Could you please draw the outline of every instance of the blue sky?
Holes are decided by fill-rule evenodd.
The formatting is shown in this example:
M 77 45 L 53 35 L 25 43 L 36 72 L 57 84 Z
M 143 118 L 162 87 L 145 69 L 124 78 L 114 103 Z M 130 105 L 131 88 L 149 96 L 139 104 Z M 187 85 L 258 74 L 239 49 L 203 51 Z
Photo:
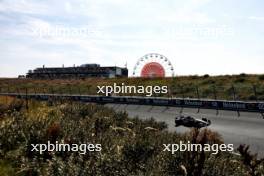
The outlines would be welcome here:
M 264 1 L 260 0 L 95 0 L 67 0 L 63 1 L 47 0 L 0 0 L 0 77 L 15 77 L 20 74 L 24 74 L 29 70 L 43 65 L 50 66 L 64 66 L 80 65 L 86 63 L 98 63 L 102 65 L 112 65 L 123 66 L 127 63 L 130 73 L 138 59 L 148 53 L 159 53 L 165 55 L 173 64 L 176 75 L 211 74 L 211 75 L 249 73 L 264 73 Z

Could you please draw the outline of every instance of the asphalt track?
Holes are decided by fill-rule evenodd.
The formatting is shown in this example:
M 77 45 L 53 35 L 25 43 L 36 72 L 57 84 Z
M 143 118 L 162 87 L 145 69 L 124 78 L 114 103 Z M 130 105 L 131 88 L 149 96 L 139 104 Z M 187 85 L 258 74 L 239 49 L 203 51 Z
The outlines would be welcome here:
M 163 107 L 139 105 L 127 105 L 107 104 L 107 106 L 112 107 L 118 111 L 125 110 L 129 115 L 131 117 L 137 116 L 142 119 L 146 119 L 152 117 L 158 121 L 163 121 L 167 123 L 169 131 L 174 131 L 182 133 L 188 131 L 190 128 L 180 127 L 174 128 L 174 117 L 182 111 L 183 114 L 190 115 L 194 116 L 198 118 L 204 117 L 210 119 L 213 123 L 208 127 L 211 129 L 218 132 L 223 138 L 226 144 L 234 144 L 235 148 L 242 144 L 250 145 L 250 150 L 254 153 L 258 153 L 259 157 L 264 157 L 264 120 L 260 114 L 258 113 L 240 112 L 240 116 L 238 118 L 238 113 L 233 111 L 219 111 L 219 114 L 217 116 L 216 110 L 201 109 L 199 113 L 197 113 L 197 109 L 184 108 L 184 109 L 172 107 L 167 108 Z

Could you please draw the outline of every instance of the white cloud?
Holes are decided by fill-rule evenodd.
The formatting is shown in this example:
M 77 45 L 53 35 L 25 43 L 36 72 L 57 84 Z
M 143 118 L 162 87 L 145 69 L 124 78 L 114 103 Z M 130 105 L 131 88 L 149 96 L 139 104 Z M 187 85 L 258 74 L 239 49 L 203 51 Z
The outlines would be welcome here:
M 263 21 L 264 19 L 264 17 L 260 16 L 251 16 L 247 18 L 251 20 Z
M 47 4 L 45 4 L 41 2 L 35 1 L 17 0 L 2 0 L 0 3 L 0 11 L 2 12 L 6 12 L 10 13 L 14 12 L 17 13 L 34 14 L 46 14 L 48 8 Z
M 0 24 L 1 38 L 5 39 L 0 42 L 1 49 L 0 58 L 5 60 L 1 66 L 10 67 L 1 70 L 0 75 L 10 75 L 23 74 L 29 69 L 44 64 L 48 66 L 54 66 L 79 64 L 91 62 L 97 62 L 104 65 L 116 65 L 123 66 L 127 61 L 130 72 L 138 58 L 149 52 L 155 52 L 163 54 L 169 58 L 175 67 L 176 74 L 218 74 L 248 72 L 260 72 L 263 70 L 259 65 L 264 65 L 263 60 L 258 54 L 252 55 L 246 53 L 254 53 L 253 44 L 250 45 L 244 44 L 250 52 L 245 49 L 238 50 L 232 45 L 228 45 L 235 39 L 230 36 L 220 36 L 218 39 L 210 36 L 205 37 L 191 31 L 197 28 L 217 28 L 222 25 L 217 23 L 212 12 L 205 10 L 214 1 L 210 0 L 188 0 L 184 1 L 178 0 L 155 0 L 157 1 L 145 0 L 138 1 L 130 0 L 100 0 L 96 1 L 90 0 L 74 0 L 60 1 L 48 0 L 44 1 L 30 0 L 10 0 L 12 1 L 2 0 L 0 3 Z M 92 31 L 87 35 L 79 35 L 56 33 L 57 28 L 71 31 L 85 28 Z M 185 28 L 190 29 L 191 33 L 182 33 L 181 28 Z M 251 16 L 249 19 L 256 20 L 262 20 L 262 17 Z

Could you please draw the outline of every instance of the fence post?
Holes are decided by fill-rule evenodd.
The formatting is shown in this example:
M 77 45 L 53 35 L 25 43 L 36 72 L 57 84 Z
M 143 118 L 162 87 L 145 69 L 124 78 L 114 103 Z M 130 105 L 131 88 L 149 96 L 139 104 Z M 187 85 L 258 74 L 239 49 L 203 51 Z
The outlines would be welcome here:
M 49 88 L 51 89 L 51 94 L 54 95 L 54 91 L 53 87 Z
M 6 93 L 5 98 L 5 103 L 8 104 L 8 98 Z M 8 89 L 7 92 L 8 94 Z
M 168 96 L 168 102 L 171 102 L 170 101 L 172 102 L 172 98 L 171 90 L 171 86 L 168 86 L 168 94 L 167 92 Z M 165 107 L 164 110 L 161 111 L 164 112 L 169 109 L 169 104 L 170 103 L 168 103 L 168 106 Z
M 52 102 L 53 103 L 55 99 L 54 96 L 53 92 L 53 88 L 51 87 L 49 87 L 49 90 L 50 98 Z
M 16 88 L 17 95 L 19 96 L 20 94 L 20 92 L 18 88 Z
M 183 86 L 182 85 L 180 86 L 181 90 L 182 98 L 185 99 L 185 96 Z
M 8 83 L 7 91 L 8 95 L 10 92 L 10 88 Z
M 183 103 L 184 103 L 184 102 L 185 98 L 184 89 L 183 90 L 183 85 L 180 85 L 181 92 L 182 96 Z M 182 105 L 180 112 L 181 113 L 182 113 L 184 108 L 184 104 Z
M 236 93 L 234 85 L 232 85 L 233 96 L 233 100 L 236 102 L 236 106 L 238 117 L 240 117 L 240 112 L 238 108 L 237 104 L 236 100 L 237 101 L 236 97 Z
M 8 95 L 10 92 L 9 87 L 9 83 L 7 86 L 7 95 L 5 97 L 6 101 L 6 105 L 8 102 Z
M 29 108 L 28 105 L 28 90 L 29 89 L 25 88 L 26 94 L 26 106 L 27 112 Z
M 60 91 L 58 93 L 58 97 L 60 101 L 61 105 L 64 101 L 63 100 L 63 94 L 62 89 L 57 90 Z
M 235 102 L 236 98 L 236 94 L 234 85 L 232 85 L 231 89 L 232 87 L 232 94 L 233 92 L 232 96 L 233 94 L 233 99 Z
M 253 85 L 253 88 L 254 94 L 256 98 L 256 102 L 258 102 L 259 99 L 258 98 L 257 86 L 255 85 Z M 264 113 L 262 112 L 260 111 L 262 110 L 259 110 L 262 117 L 264 120 Z
M 80 97 L 81 95 L 80 86 L 79 88 L 78 86 L 78 90 Z
M 91 86 L 89 84 L 87 91 L 89 91 L 85 94 L 88 95 L 90 94 L 91 96 L 90 91 Z
M 196 92 L 198 100 L 200 100 L 200 98 L 199 89 L 197 85 L 196 88 Z M 200 107 L 198 107 L 197 113 L 201 112 L 200 111 Z
M 216 88 L 214 84 L 213 89 L 214 97 L 215 101 L 217 101 L 217 97 Z M 219 114 L 218 104 L 217 103 L 217 107 L 216 112 L 217 110 L 216 115 L 220 115 Z
M 253 90 L 255 97 L 257 103 L 258 101 L 258 95 L 256 85 L 252 85 Z
M 61 89 L 59 89 L 59 93 L 60 93 L 62 97 L 63 94 L 63 90 Z
M 69 86 L 68 88 L 69 92 L 69 99 L 71 108 L 70 109 L 72 114 L 73 110 L 73 106 L 72 108 L 73 104 L 72 99 L 74 97 L 70 96 L 72 95 L 71 85 L 69 83 L 68 87 Z
M 68 86 L 69 94 L 70 96 L 72 93 L 71 86 L 69 85 L 68 84 L 69 88 Z

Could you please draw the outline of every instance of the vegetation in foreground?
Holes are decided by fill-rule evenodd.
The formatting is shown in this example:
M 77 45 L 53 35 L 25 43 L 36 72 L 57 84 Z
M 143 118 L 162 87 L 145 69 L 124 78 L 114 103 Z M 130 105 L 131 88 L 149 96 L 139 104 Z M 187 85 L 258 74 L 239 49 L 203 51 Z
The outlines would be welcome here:
M 153 119 L 145 120 L 141 120 L 137 118 L 129 118 L 125 112 L 116 112 L 112 109 L 100 105 L 90 104 L 82 104 L 67 102 L 57 102 L 53 101 L 45 102 L 37 102 L 33 101 L 29 103 L 29 108 L 25 109 L 25 102 L 19 100 L 7 98 L 9 104 L 1 104 L 0 109 L 0 175 L 105 175 L 109 176 L 114 175 L 192 175 L 196 176 L 203 175 L 264 175 L 263 160 L 258 160 L 256 156 L 250 154 L 247 147 L 243 146 L 239 147 L 240 156 L 225 152 L 221 152 L 216 155 L 214 155 L 209 152 L 177 152 L 173 155 L 167 152 L 163 152 L 163 144 L 175 143 L 179 143 L 180 140 L 203 144 L 206 143 L 223 143 L 223 141 L 217 133 L 209 130 L 210 129 L 198 130 L 194 129 L 185 134 L 170 133 L 166 129 L 166 124 L 154 121 Z M 36 152 L 31 152 L 30 144 L 47 143 L 48 140 L 79 144 L 89 142 L 102 144 L 102 151 L 88 153 L 84 155 L 74 152 L 46 152 L 41 155 Z
M 153 79 L 139 78 L 115 78 L 111 79 L 107 78 L 74 79 L 68 80 L 43 80 L 21 79 L 0 79 L 0 92 L 26 92 L 26 88 L 29 93 L 39 92 L 40 93 L 64 93 L 87 94 L 97 94 L 97 86 L 119 84 L 124 83 L 127 85 L 132 85 L 139 86 L 139 85 L 148 86 L 166 85 L 170 89 L 169 94 L 153 95 L 156 96 L 165 96 L 197 98 L 198 96 L 197 92 L 199 92 L 199 97 L 201 98 L 222 99 L 233 100 L 234 98 L 240 100 L 264 100 L 264 75 L 253 75 L 242 74 L 238 75 L 212 76 L 207 75 L 201 76 L 180 76 L 172 78 L 157 78 Z

